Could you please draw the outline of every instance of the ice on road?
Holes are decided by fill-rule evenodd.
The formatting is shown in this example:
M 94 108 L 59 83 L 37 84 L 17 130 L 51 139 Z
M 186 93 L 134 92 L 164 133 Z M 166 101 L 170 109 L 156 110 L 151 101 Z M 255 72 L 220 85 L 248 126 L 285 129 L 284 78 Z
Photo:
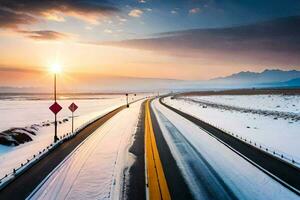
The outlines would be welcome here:
M 191 122 L 174 112 L 163 106 L 156 100 L 152 104 L 161 129 L 169 147 L 185 179 L 196 199 L 219 199 L 221 194 L 221 199 L 255 199 L 259 200 L 270 199 L 300 199 L 297 195 L 286 188 L 240 156 L 226 146 Z M 217 194 L 214 192 L 221 192 Z
M 120 112 L 99 128 L 78 147 L 51 173 L 29 197 L 31 199 L 115 199 L 119 199 L 122 195 L 122 188 L 124 176 L 124 171 L 133 163 L 134 159 L 128 150 L 132 142 L 137 124 L 141 102 L 138 102 Z

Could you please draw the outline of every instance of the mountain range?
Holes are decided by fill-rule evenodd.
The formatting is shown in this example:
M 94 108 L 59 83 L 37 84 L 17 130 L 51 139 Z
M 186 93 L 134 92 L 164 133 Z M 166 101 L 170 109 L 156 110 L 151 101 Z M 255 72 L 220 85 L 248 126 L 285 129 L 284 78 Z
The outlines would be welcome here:
M 235 84 L 244 85 L 254 85 L 252 86 L 271 83 L 280 83 L 290 81 L 290 80 L 300 78 L 300 71 L 294 70 L 285 71 L 277 69 L 273 70 L 269 70 L 267 69 L 262 72 L 252 72 L 248 71 L 244 72 L 244 71 L 230 75 L 230 76 L 215 78 L 208 81 L 210 83 L 216 84 L 231 85 Z
M 258 88 L 269 87 L 300 87 L 300 71 L 296 70 L 292 70 L 286 71 L 278 69 L 271 70 L 267 69 L 261 72 L 242 71 L 228 76 L 216 78 L 204 81 L 203 80 L 193 81 L 171 79 L 139 78 L 129 78 L 131 77 L 123 78 L 103 78 L 93 84 L 99 85 L 99 89 L 91 91 L 86 88 L 82 88 L 73 92 L 122 92 L 142 92 L 165 91 L 175 91 L 198 90 L 221 89 L 226 89 L 249 88 L 254 87 Z M 36 88 L 26 87 L 22 88 L 12 87 L 0 87 L 0 93 L 24 93 L 51 92 L 52 90 L 41 88 Z M 69 92 L 68 90 L 61 92 Z

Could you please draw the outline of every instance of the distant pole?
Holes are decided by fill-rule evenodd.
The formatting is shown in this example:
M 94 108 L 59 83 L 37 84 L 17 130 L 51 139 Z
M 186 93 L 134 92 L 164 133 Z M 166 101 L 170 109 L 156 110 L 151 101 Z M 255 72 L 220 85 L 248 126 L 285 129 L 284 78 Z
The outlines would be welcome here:
M 58 140 L 57 133 L 57 114 L 55 114 L 55 120 L 54 124 L 55 128 L 54 138 L 54 142 L 56 142 Z M 56 90 L 56 73 L 54 73 L 54 101 L 56 102 L 57 101 Z
M 54 100 L 56 103 L 56 73 L 54 73 Z
M 128 96 L 129 96 L 127 92 L 126 95 L 127 108 L 129 108 Z

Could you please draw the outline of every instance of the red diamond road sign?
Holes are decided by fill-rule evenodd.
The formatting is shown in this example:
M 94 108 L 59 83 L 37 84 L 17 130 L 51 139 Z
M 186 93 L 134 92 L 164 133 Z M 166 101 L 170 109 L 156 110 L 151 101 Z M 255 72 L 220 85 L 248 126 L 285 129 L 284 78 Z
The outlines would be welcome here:
M 63 108 L 56 102 L 52 104 L 49 108 L 55 115 Z
M 68 107 L 71 112 L 75 112 L 73 111 L 77 110 L 78 106 L 74 103 L 73 103 Z

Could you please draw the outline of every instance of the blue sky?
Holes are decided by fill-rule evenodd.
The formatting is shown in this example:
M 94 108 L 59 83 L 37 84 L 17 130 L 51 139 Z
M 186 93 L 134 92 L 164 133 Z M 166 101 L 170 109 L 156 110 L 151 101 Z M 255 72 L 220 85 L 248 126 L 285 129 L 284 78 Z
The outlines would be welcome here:
M 219 76 L 224 76 L 241 71 L 262 71 L 266 69 L 300 69 L 300 0 L 188 0 L 184 1 L 174 0 L 126 0 L 122 1 L 104 0 L 0 0 L 0 52 L 0 73 L 2 77 L 32 77 L 29 72 L 42 71 L 54 63 L 58 63 L 63 66 L 66 72 L 79 73 L 93 72 L 93 75 L 126 77 L 200 80 L 213 78 Z M 3 79 L 0 85 L 9 85 L 14 81 Z M 26 84 L 30 85 L 30 80 L 26 80 Z
M 176 0 L 126 0 L 122 1 L 102 0 L 78 0 L 46 1 L 3 0 L 0 4 L 0 26 L 6 28 L 14 23 L 18 23 L 14 16 L 4 15 L 3 11 L 9 10 L 19 12 L 33 16 L 36 21 L 29 19 L 20 25 L 37 29 L 52 29 L 59 32 L 65 31 L 75 34 L 84 34 L 84 39 L 90 38 L 97 39 L 118 39 L 140 37 L 145 37 L 154 33 L 199 28 L 226 27 L 236 25 L 240 25 L 278 18 L 296 15 L 300 14 L 300 0 L 201 0 L 188 0 L 184 1 Z M 69 23 L 57 23 L 57 20 L 42 21 L 38 21 L 43 11 L 55 11 L 50 14 L 55 14 Z M 107 19 L 103 19 L 96 24 L 90 24 L 86 25 L 86 21 L 77 20 L 87 14 L 86 19 L 91 18 L 100 13 Z M 97 34 L 96 30 L 103 30 L 114 32 L 118 37 L 101 33 Z M 69 6 L 69 15 L 62 9 L 56 9 L 60 6 Z M 95 30 L 92 34 L 80 29 L 84 27 Z M 75 11 L 77 18 L 72 14 L 71 11 Z M 9 17 L 13 18 L 8 24 Z M 24 2 L 26 6 L 21 6 Z

